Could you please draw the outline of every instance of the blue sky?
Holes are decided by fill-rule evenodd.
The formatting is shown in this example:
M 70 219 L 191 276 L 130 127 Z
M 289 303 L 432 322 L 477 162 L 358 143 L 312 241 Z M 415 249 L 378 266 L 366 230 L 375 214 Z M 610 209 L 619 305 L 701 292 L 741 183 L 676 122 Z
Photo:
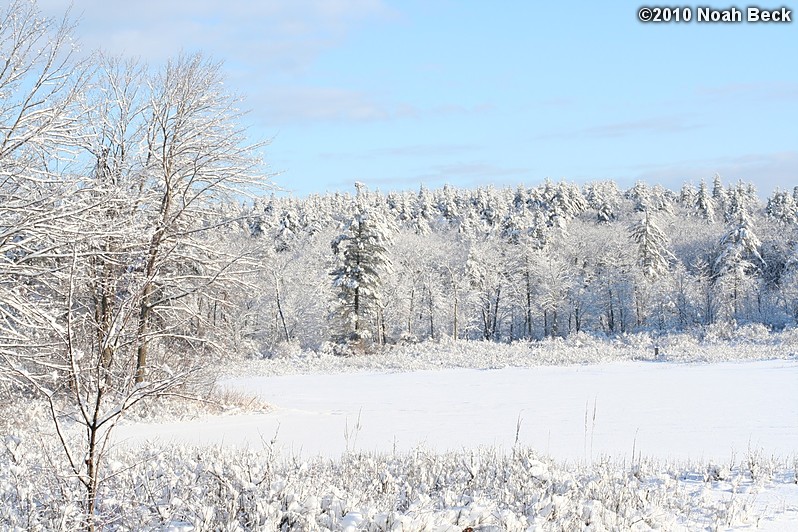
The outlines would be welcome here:
M 685 181 L 710 180 L 717 171 L 725 182 L 753 181 L 763 195 L 798 183 L 798 22 L 787 24 L 644 24 L 637 21 L 638 2 L 297 0 L 251 2 L 247 0 L 141 0 L 135 3 L 112 0 L 73 0 L 73 15 L 81 19 L 76 33 L 84 49 L 100 48 L 157 64 L 184 51 L 201 51 L 224 62 L 231 90 L 243 95 L 252 137 L 272 139 L 265 155 L 277 185 L 298 194 L 351 189 L 356 179 L 382 191 L 414 189 L 420 187 L 536 184 L 547 178 L 577 182 L 613 179 L 625 188 L 640 180 L 677 189 Z M 46 14 L 60 15 L 69 4 L 60 0 L 39 0 Z

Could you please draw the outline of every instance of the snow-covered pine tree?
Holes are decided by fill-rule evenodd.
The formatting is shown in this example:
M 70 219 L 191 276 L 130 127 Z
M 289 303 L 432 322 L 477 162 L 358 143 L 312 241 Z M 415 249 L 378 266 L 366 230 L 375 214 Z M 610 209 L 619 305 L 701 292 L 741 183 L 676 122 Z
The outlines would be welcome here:
M 504 216 L 502 221 L 500 234 L 503 239 L 512 244 L 518 244 L 521 238 L 524 227 L 524 218 L 523 213 L 519 213 L 511 211 Z
M 675 256 L 668 250 L 668 239 L 664 232 L 658 227 L 649 211 L 645 211 L 643 218 L 631 228 L 632 237 L 638 247 L 637 256 L 637 264 L 643 277 L 634 282 L 634 297 L 636 321 L 638 327 L 645 326 L 649 316 L 653 314 L 658 316 L 658 323 L 660 327 L 664 327 L 665 317 L 665 309 L 669 298 L 666 287 L 671 263 L 676 261 Z
M 479 220 L 482 230 L 488 233 L 500 225 L 502 218 L 501 213 L 500 202 L 496 190 L 492 187 L 478 187 L 472 201 L 475 217 Z
M 340 262 L 331 273 L 333 279 L 332 286 L 337 290 L 334 316 L 337 322 L 334 336 L 337 343 L 346 346 L 349 352 L 364 352 L 373 341 L 374 337 L 381 343 L 384 338 L 381 314 L 381 291 L 383 275 L 390 272 L 391 266 L 387 248 L 390 244 L 392 228 L 387 220 L 369 207 L 359 189 L 354 215 L 347 224 L 344 232 L 332 241 L 332 251 L 340 258 Z
M 721 207 L 726 198 L 726 192 L 724 189 L 720 175 L 716 173 L 713 178 L 713 182 L 712 197 Z
M 440 194 L 437 207 L 443 217 L 448 223 L 450 227 L 460 228 L 461 224 L 461 217 L 460 210 L 457 203 L 456 193 L 450 185 L 445 185 Z
M 589 207 L 596 211 L 596 218 L 599 223 L 609 223 L 615 219 L 619 207 L 623 199 L 622 194 L 615 183 L 611 181 L 606 181 L 588 184 L 585 188 L 585 196 Z
M 286 251 L 290 248 L 292 241 L 296 238 L 300 228 L 297 219 L 297 213 L 287 209 L 281 213 L 277 227 L 275 231 L 274 242 L 275 251 L 281 252 Z
M 693 184 L 688 182 L 683 185 L 680 191 L 679 198 L 679 203 L 681 206 L 689 209 L 695 204 L 696 196 L 697 192 Z
M 626 192 L 626 197 L 634 203 L 634 210 L 640 212 L 645 211 L 652 207 L 651 202 L 651 192 L 646 183 L 639 181 L 638 180 L 633 187 Z
M 775 190 L 773 196 L 768 199 L 765 213 L 772 218 L 781 224 L 790 225 L 798 222 L 798 208 L 792 195 L 786 192 Z
M 650 206 L 653 210 L 669 213 L 673 213 L 673 205 L 676 200 L 675 194 L 658 184 L 652 188 L 649 198 Z
M 666 235 L 655 223 L 649 212 L 645 211 L 644 217 L 631 228 L 632 236 L 638 247 L 638 264 L 641 268 L 644 276 L 649 279 L 655 279 L 667 273 L 669 266 L 669 261 L 676 259 L 668 248 L 668 240 Z
M 431 230 L 431 225 L 435 217 L 435 208 L 432 193 L 422 184 L 418 193 L 413 211 L 413 215 L 412 219 L 415 225 L 415 229 L 418 234 L 428 234 Z
M 726 222 L 733 225 L 738 223 L 739 219 L 744 216 L 750 221 L 752 214 L 756 211 L 759 206 L 759 201 L 755 191 L 753 191 L 740 181 L 738 184 L 730 188 L 727 192 L 724 214 Z
M 759 251 L 761 243 L 753 228 L 753 224 L 749 212 L 744 208 L 736 208 L 735 213 L 736 219 L 731 223 L 728 231 L 720 241 L 720 250 L 714 264 L 714 268 L 716 276 L 715 280 L 728 294 L 730 306 L 730 319 L 736 319 L 740 312 L 740 301 L 746 289 L 752 285 L 753 277 L 765 263 Z
M 582 212 L 587 209 L 588 205 L 581 193 L 578 187 L 564 182 L 556 184 L 554 194 L 551 198 L 550 202 L 552 225 L 558 227 L 565 228 L 566 223 Z
M 695 207 L 699 214 L 709 222 L 714 221 L 715 205 L 713 198 L 710 194 L 706 184 L 702 179 L 695 201 Z

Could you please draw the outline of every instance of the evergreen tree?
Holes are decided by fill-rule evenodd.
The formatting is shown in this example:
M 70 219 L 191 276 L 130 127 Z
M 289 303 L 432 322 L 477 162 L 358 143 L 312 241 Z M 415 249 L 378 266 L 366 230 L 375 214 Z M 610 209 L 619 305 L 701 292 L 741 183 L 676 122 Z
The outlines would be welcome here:
M 660 185 L 655 185 L 651 191 L 649 200 L 650 202 L 650 207 L 654 210 L 669 213 L 673 213 L 673 204 L 675 196 L 669 191 Z
M 589 206 L 577 187 L 566 183 L 558 183 L 554 188 L 554 192 L 549 200 L 550 210 L 551 225 L 565 229 L 566 223 L 585 210 Z
M 289 210 L 284 210 L 281 214 L 275 236 L 275 250 L 279 252 L 285 251 L 289 249 L 292 241 L 296 238 L 299 231 L 299 226 L 296 219 L 296 214 Z
M 695 207 L 699 214 L 709 222 L 714 221 L 715 204 L 713 199 L 710 195 L 706 184 L 702 179 L 695 201 Z
M 754 231 L 752 221 L 747 211 L 741 208 L 736 210 L 736 221 L 730 225 L 729 229 L 720 242 L 720 251 L 714 263 L 717 283 L 726 291 L 730 299 L 730 318 L 736 318 L 740 312 L 740 300 L 753 281 L 753 277 L 764 264 L 759 251 L 761 243 Z
M 438 209 L 441 213 L 443 217 L 448 223 L 450 227 L 460 228 L 461 223 L 461 217 L 460 210 L 457 204 L 456 194 L 452 187 L 448 185 L 445 185 L 440 195 L 438 202 Z
M 731 188 L 727 193 L 724 213 L 726 222 L 734 225 L 743 217 L 749 220 L 758 205 L 758 199 L 754 190 L 752 196 L 752 191 L 742 183 L 738 183 L 735 187 Z
M 632 236 L 638 247 L 637 262 L 643 277 L 635 281 L 633 294 L 636 323 L 638 327 L 644 326 L 650 316 L 657 316 L 657 325 L 662 329 L 665 324 L 669 298 L 668 287 L 670 264 L 675 258 L 668 248 L 668 240 L 665 234 L 655 223 L 651 214 L 647 210 L 643 218 L 632 227 Z
M 363 194 L 359 192 L 354 216 L 349 220 L 344 232 L 332 241 L 333 252 L 342 259 L 339 264 L 331 273 L 333 280 L 332 286 L 337 290 L 337 307 L 335 314 L 339 324 L 338 342 L 362 352 L 372 342 L 376 331 L 380 344 L 384 338 L 381 311 L 381 298 L 382 276 L 391 271 L 391 262 L 388 256 L 387 247 L 390 243 L 391 228 L 385 219 L 367 206 Z
M 651 193 L 648 187 L 645 183 L 638 181 L 626 194 L 627 198 L 633 202 L 635 211 L 643 212 L 652 207 L 651 202 Z
M 413 211 L 413 221 L 415 224 L 415 229 L 418 234 L 426 234 L 430 232 L 431 228 L 430 226 L 435 217 L 434 212 L 433 198 L 431 193 L 426 187 L 422 185 L 418 193 Z
M 679 197 L 679 202 L 683 207 L 690 208 L 695 204 L 697 191 L 696 190 L 692 183 L 685 183 L 682 187 Z
M 669 261 L 675 259 L 673 255 L 668 249 L 668 240 L 665 234 L 654 222 L 650 214 L 646 211 L 643 218 L 632 229 L 632 237 L 638 245 L 638 263 L 642 270 L 644 276 L 649 279 L 655 279 L 667 273 L 669 265 Z
M 766 214 L 780 223 L 786 225 L 793 224 L 798 222 L 798 209 L 792 195 L 782 191 L 776 190 L 771 198 L 767 199 Z
M 720 205 L 722 205 L 726 197 L 726 193 L 723 187 L 720 175 L 716 173 L 713 178 L 713 185 L 712 196 L 715 201 Z
M 622 200 L 622 195 L 614 182 L 609 181 L 605 182 L 592 183 L 585 188 L 587 204 L 596 211 L 596 218 L 599 223 L 608 223 L 612 221 L 616 218 L 616 213 Z

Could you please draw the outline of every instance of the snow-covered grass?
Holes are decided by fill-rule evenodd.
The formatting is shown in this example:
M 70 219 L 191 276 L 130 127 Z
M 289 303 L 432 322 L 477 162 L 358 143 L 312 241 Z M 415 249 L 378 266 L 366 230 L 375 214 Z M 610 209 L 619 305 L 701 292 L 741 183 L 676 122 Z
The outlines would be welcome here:
M 116 449 L 109 457 L 109 472 L 101 488 L 98 520 L 105 530 L 426 530 L 461 531 L 471 527 L 476 530 L 724 530 L 730 527 L 783 526 L 797 523 L 795 461 L 770 460 L 759 453 L 722 466 L 637 459 L 604 459 L 589 465 L 557 462 L 528 448 L 518 446 L 504 451 L 491 447 L 443 453 L 419 449 L 406 453 L 346 453 L 337 459 L 278 457 L 267 441 L 257 450 L 210 446 L 142 446 Z M 68 529 L 80 523 L 80 491 L 74 479 L 49 465 L 53 457 L 31 438 L 7 437 L 0 452 L 0 522 L 6 530 Z
M 569 339 L 507 345 L 484 342 L 431 343 L 396 347 L 381 355 L 344 358 L 306 352 L 240 365 L 220 382 L 211 402 L 153 404 L 117 429 L 103 471 L 98 518 L 106 530 L 467 530 L 663 530 L 798 529 L 798 347 L 797 334 L 750 331 L 733 338 L 722 332 L 699 341 L 684 334 L 653 339 L 645 334 L 610 340 L 581 335 Z M 46 426 L 46 414 L 34 401 L 6 406 L 0 454 L 0 529 L 71 529 L 80 523 L 82 488 L 68 472 Z M 654 358 L 655 341 L 661 356 Z
M 333 349 L 326 346 L 317 351 L 304 351 L 294 346 L 283 346 L 265 360 L 252 360 L 232 365 L 224 370 L 228 375 L 278 375 L 320 373 L 324 374 L 357 371 L 411 371 L 447 368 L 466 368 L 487 369 L 507 367 L 531 367 L 545 365 L 595 364 L 609 362 L 637 360 L 677 362 L 714 362 L 795 358 L 798 354 L 798 329 L 793 328 L 771 333 L 763 326 L 755 324 L 735 329 L 718 325 L 693 333 L 671 333 L 658 336 L 644 333 L 607 337 L 578 333 L 565 338 L 549 338 L 539 341 L 519 341 L 508 344 L 489 341 L 452 341 L 448 339 L 411 344 L 387 346 L 382 352 L 361 356 L 343 357 L 335 355 Z

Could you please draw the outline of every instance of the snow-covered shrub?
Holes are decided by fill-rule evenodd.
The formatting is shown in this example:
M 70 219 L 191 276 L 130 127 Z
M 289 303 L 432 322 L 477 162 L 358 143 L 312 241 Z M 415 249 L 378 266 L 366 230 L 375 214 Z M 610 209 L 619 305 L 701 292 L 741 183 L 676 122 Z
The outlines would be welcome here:
M 266 357 L 271 359 L 280 358 L 290 358 L 298 356 L 302 353 L 302 349 L 300 343 L 294 340 L 295 341 L 283 341 L 279 342 L 271 349 L 265 353 Z
M 731 468 L 726 465 L 722 465 L 711 462 L 707 465 L 704 477 L 705 482 L 711 482 L 726 481 L 730 479 L 731 475 Z
M 727 342 L 734 337 L 735 325 L 728 322 L 717 322 L 711 324 L 706 327 L 703 338 L 704 342 L 711 343 Z
M 268 444 L 261 450 L 147 445 L 136 448 L 119 447 L 109 454 L 109 471 L 98 495 L 97 519 L 103 530 L 157 529 L 164 530 L 421 530 L 593 530 L 694 529 L 714 522 L 728 527 L 750 524 L 755 517 L 751 510 L 756 494 L 743 494 L 754 483 L 745 467 L 719 471 L 709 488 L 701 479 L 705 472 L 714 472 L 713 465 L 664 463 L 642 459 L 630 465 L 606 459 L 592 465 L 555 462 L 530 449 L 515 446 L 510 453 L 491 448 L 442 453 L 420 449 L 404 454 L 348 453 L 335 460 L 276 456 Z M 80 526 L 80 489 L 70 476 L 49 459 L 51 450 L 26 435 L 5 438 L 0 446 L 0 529 L 58 529 Z M 794 474 L 784 463 L 767 478 L 759 477 L 756 483 L 764 487 L 776 482 L 793 482 Z M 732 500 L 722 495 L 732 488 L 736 490 Z M 717 490 L 716 496 L 708 496 L 707 489 Z
M 761 323 L 750 323 L 741 326 L 735 329 L 732 336 L 736 340 L 742 340 L 752 342 L 762 342 L 770 340 L 772 335 L 768 327 Z
M 794 357 L 798 351 L 798 331 L 792 329 L 764 334 L 758 327 L 745 336 L 732 341 L 719 339 L 717 331 L 732 331 L 722 326 L 711 326 L 702 340 L 698 334 L 674 333 L 659 335 L 654 338 L 644 333 L 615 338 L 583 333 L 566 338 L 549 338 L 539 341 L 518 341 L 508 344 L 476 340 L 440 341 L 425 341 L 415 344 L 385 346 L 381 351 L 367 356 L 340 357 L 337 344 L 327 342 L 317 351 L 297 350 L 284 357 L 241 363 L 224 368 L 228 374 L 255 374 L 268 375 L 386 370 L 393 371 L 410 371 L 449 368 L 475 368 L 480 369 L 553 365 L 593 364 L 610 362 L 654 359 L 654 347 L 659 346 L 658 361 L 685 362 L 715 362 L 739 360 L 759 360 Z

